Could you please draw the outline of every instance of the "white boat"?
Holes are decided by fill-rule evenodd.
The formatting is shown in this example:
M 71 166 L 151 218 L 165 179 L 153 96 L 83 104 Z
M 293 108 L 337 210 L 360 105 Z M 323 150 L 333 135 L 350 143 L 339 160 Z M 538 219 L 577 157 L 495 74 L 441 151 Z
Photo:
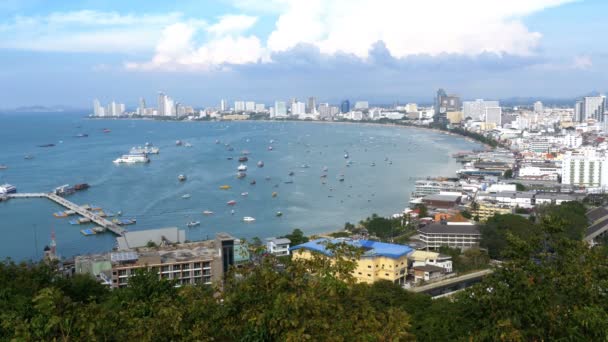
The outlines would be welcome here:
M 214 213 L 215 212 L 208 210 L 203 211 L 203 214 L 206 215 L 213 215 Z
M 247 216 L 245 216 L 244 218 L 243 216 L 243 221 L 246 222 L 254 222 L 255 220 L 255 218 Z
M 198 226 L 200 225 L 200 221 L 192 221 L 188 223 L 187 224 L 188 227 L 193 227 Z
M 261 168 L 262 167 L 264 167 L 264 162 L 263 161 L 259 161 L 257 164 L 257 166 Z
M 147 163 L 150 161 L 148 157 L 144 154 L 128 154 L 120 157 L 113 161 L 116 164 L 121 164 L 126 163 L 124 164 L 143 163 Z
M 147 146 L 141 147 L 142 146 L 138 146 L 131 148 L 130 153 L 131 154 L 159 154 L 160 151 L 158 147 L 151 146 Z
M 177 140 L 175 144 L 177 145 L 175 146 L 180 146 L 184 143 L 180 140 Z
M 241 196 L 248 196 L 249 193 L 247 192 L 243 192 L 242 191 Z
M 12 193 L 16 193 L 17 191 L 16 187 L 12 185 L 8 184 L 4 184 L 0 186 L 0 195 L 10 194 Z
M 243 164 L 240 164 L 237 169 L 237 171 L 242 172 L 242 171 L 246 171 L 247 170 L 247 166 Z
M 189 143 L 185 143 L 184 146 L 187 147 L 192 147 L 193 145 Z
M 178 180 L 181 181 L 185 181 L 187 178 L 185 175 L 181 174 L 178 176 Z
M 187 199 L 191 198 L 191 195 L 189 194 L 185 194 L 181 196 L 183 199 Z
M 349 154 L 347 153 L 345 153 L 344 158 L 347 159 L 349 158 Z
M 268 150 L 273 150 L 273 147 L 272 146 L 268 146 Z
M 0 165 L 0 170 L 3 170 L 8 169 L 8 166 L 4 165 Z

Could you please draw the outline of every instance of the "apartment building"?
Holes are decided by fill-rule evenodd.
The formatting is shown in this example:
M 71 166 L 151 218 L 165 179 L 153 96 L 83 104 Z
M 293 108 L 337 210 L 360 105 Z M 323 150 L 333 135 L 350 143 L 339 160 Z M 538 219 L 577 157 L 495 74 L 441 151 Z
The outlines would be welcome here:
M 404 285 L 406 280 L 408 265 L 408 256 L 413 250 L 410 246 L 391 244 L 368 240 L 360 240 L 343 238 L 337 239 L 328 239 L 322 238 L 299 245 L 290 248 L 294 260 L 302 259 L 307 260 L 311 259 L 317 256 L 333 258 L 333 253 L 327 249 L 327 244 L 335 244 L 344 243 L 360 249 L 363 253 L 357 262 L 356 269 L 352 272 L 358 283 L 372 283 L 382 280 L 387 280 L 397 284 Z
M 435 223 L 429 224 L 418 229 L 420 240 L 426 244 L 429 249 L 437 249 L 440 247 L 445 246 L 454 248 L 467 249 L 478 245 L 481 238 L 479 227 L 473 224 L 455 223 L 444 222 L 442 223 Z

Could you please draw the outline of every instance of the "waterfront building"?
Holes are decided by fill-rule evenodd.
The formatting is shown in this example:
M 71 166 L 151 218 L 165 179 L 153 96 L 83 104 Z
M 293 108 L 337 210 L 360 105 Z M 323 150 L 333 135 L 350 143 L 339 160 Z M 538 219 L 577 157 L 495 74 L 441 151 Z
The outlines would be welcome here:
M 250 112 L 254 112 L 255 110 L 255 102 L 253 101 L 247 101 L 245 104 L 245 111 Z
M 418 107 L 416 103 L 408 103 L 405 107 L 406 112 L 409 113 L 417 113 L 418 111 Z
M 487 108 L 491 108 L 500 107 L 499 101 L 485 101 L 482 99 L 478 99 L 474 101 L 463 101 L 463 115 L 465 119 L 469 117 L 475 120 L 480 120 L 485 121 L 486 111 Z
M 162 92 L 159 92 L 158 99 L 158 115 L 161 116 L 174 116 L 176 113 L 175 104 L 173 99 Z
M 145 115 L 146 109 L 146 105 L 145 100 L 143 97 L 139 99 L 138 114 L 141 115 Z
M 364 110 L 369 109 L 369 105 L 368 101 L 356 101 L 355 104 L 354 109 L 359 110 Z
M 350 110 L 350 104 L 349 100 L 343 100 L 341 104 L 341 105 L 340 109 L 341 113 L 348 113 Z
M 102 117 L 106 115 L 105 108 L 102 106 L 101 105 L 99 100 L 97 99 L 96 98 L 93 102 L 93 110 L 94 116 Z
M 274 112 L 274 116 L 277 117 L 285 117 L 287 116 L 286 103 L 283 101 L 275 101 Z
M 305 103 L 296 101 L 291 104 L 291 115 L 297 115 L 297 116 L 306 114 L 306 105 Z
M 234 106 L 234 111 L 237 112 L 244 112 L 246 108 L 245 107 L 245 101 L 235 101 Z
M 316 114 L 317 110 L 316 109 L 316 98 L 314 97 L 310 97 L 309 96 L 308 101 L 306 108 L 306 114 Z
M 461 110 L 461 102 L 460 98 L 456 95 L 447 95 L 444 89 L 439 89 L 436 95 L 434 111 L 434 122 L 441 124 L 448 124 L 447 116 L 446 116 L 448 112 L 456 112 Z
M 486 107 L 485 110 L 485 122 L 488 124 L 494 124 L 498 127 L 502 125 L 502 111 L 501 107 Z
M 356 267 L 352 274 L 358 283 L 372 283 L 383 280 L 392 282 L 401 285 L 405 284 L 407 275 L 408 261 L 407 257 L 413 250 L 411 247 L 403 245 L 393 244 L 367 240 L 359 240 L 346 238 L 332 239 L 323 238 L 310 241 L 290 248 L 294 260 L 302 259 L 307 260 L 313 259 L 316 256 L 324 258 L 334 258 L 333 253 L 326 248 L 329 243 L 334 244 L 344 243 L 361 250 L 362 254 L 357 263 Z
M 265 110 L 265 105 L 260 103 L 256 103 L 255 108 L 255 112 L 260 113 L 265 111 L 266 109 Z
M 421 240 L 429 249 L 437 249 L 443 246 L 462 249 L 467 249 L 478 245 L 481 238 L 481 234 L 478 226 L 473 224 L 443 222 L 439 223 L 432 223 L 417 229 Z
M 446 117 L 450 124 L 459 124 L 463 121 L 464 117 L 463 112 L 457 111 L 453 112 L 448 112 L 446 113 Z
M 266 239 L 266 251 L 271 254 L 278 256 L 285 256 L 290 254 L 290 250 L 289 250 L 291 242 L 288 238 L 277 238 L 273 237 Z
M 506 205 L 510 207 L 533 208 L 535 203 L 534 200 L 535 192 L 531 191 L 498 191 L 500 192 L 492 193 L 486 192 L 478 193 L 476 197 L 478 201 L 490 201 L 502 205 Z
M 221 112 L 223 112 L 227 111 L 227 101 L 223 99 L 221 99 L 220 104 L 220 108 L 219 108 Z
M 452 181 L 426 180 L 416 180 L 415 183 L 415 188 L 411 195 L 412 198 L 419 198 L 424 197 L 428 195 L 438 194 L 441 192 L 455 192 L 462 191 L 462 187 L 458 182 Z

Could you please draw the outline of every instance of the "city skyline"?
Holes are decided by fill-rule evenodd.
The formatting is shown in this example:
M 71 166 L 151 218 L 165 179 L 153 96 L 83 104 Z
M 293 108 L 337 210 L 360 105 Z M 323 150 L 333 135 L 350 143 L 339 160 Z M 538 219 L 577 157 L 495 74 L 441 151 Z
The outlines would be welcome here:
M 12 87 L 0 100 L 3 108 L 33 105 L 88 107 L 92 99 L 125 101 L 128 106 L 136 105 L 141 94 L 153 94 L 159 89 L 180 96 L 182 102 L 200 106 L 214 105 L 220 99 L 250 98 L 268 104 L 280 99 L 317 97 L 317 103 L 339 104 L 344 99 L 364 98 L 374 104 L 401 102 L 430 102 L 436 88 L 457 89 L 462 100 L 482 98 L 502 100 L 515 97 L 570 99 L 606 89 L 606 47 L 596 42 L 608 24 L 598 18 L 608 8 L 608 4 L 598 1 L 541 0 L 509 3 L 473 1 L 456 5 L 438 1 L 423 4 L 386 1 L 376 9 L 371 2 L 322 1 L 301 3 L 296 1 L 210 1 L 201 6 L 199 2 L 183 1 L 178 4 L 110 1 L 96 3 L 59 1 L 51 3 L 30 0 L 6 2 L 0 5 L 2 65 L 0 81 Z M 439 14 L 433 13 L 436 6 L 446 9 Z M 366 30 L 370 25 L 376 27 L 373 33 Z M 143 96 L 148 103 L 154 100 L 151 96 Z

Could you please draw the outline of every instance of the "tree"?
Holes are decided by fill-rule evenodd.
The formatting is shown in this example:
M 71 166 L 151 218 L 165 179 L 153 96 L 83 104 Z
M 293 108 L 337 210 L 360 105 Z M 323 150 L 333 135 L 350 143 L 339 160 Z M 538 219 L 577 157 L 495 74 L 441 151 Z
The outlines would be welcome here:
M 291 246 L 294 246 L 299 245 L 305 243 L 309 241 L 309 238 L 305 236 L 303 232 L 299 229 L 295 228 L 292 232 L 292 233 L 283 236 L 291 241 Z
M 540 234 L 540 230 L 533 223 L 521 216 L 510 214 L 504 214 L 502 215 L 495 215 L 489 218 L 484 226 L 481 226 L 481 237 L 480 246 L 487 249 L 492 259 L 502 259 L 504 250 L 508 244 L 508 235 L 513 235 L 523 239 L 534 237 Z
M 418 209 L 419 211 L 419 216 L 420 218 L 429 216 L 428 215 L 428 209 L 425 204 L 420 203 L 415 205 L 415 209 Z
M 509 169 L 505 171 L 503 176 L 505 179 L 509 179 L 513 178 L 513 170 L 511 169 Z

